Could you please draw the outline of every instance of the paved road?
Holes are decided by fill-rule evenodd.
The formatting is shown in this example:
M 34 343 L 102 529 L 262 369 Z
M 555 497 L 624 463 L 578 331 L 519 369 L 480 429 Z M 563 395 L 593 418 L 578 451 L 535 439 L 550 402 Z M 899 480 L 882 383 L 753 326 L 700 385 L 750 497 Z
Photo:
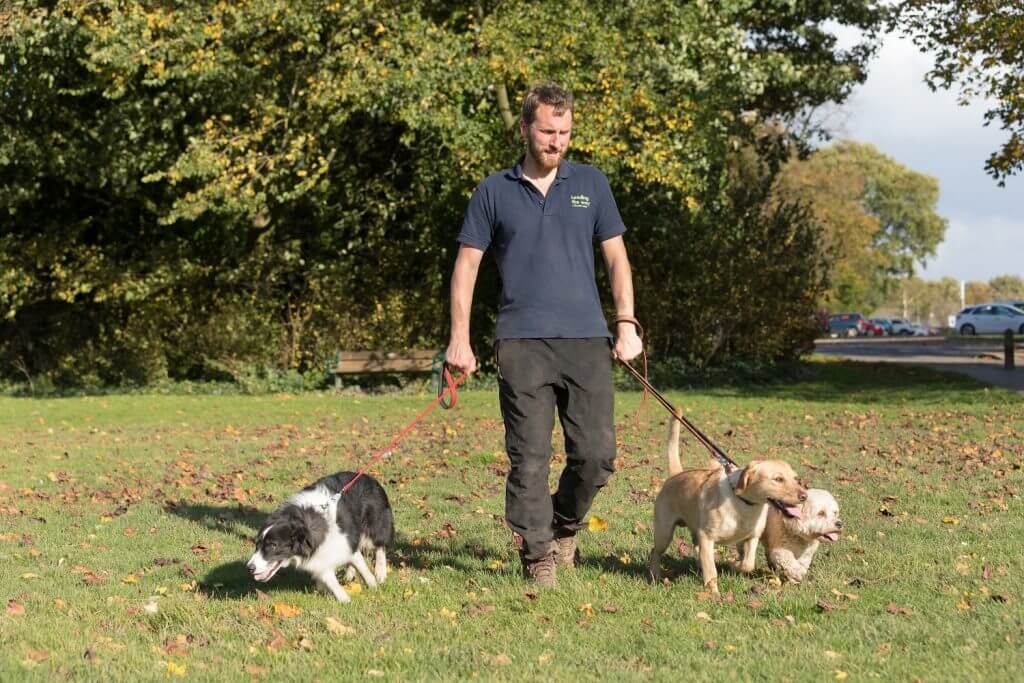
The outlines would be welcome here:
M 892 362 L 926 366 L 940 370 L 965 374 L 987 383 L 1014 390 L 1024 392 L 1024 343 L 1017 341 L 1014 370 L 1005 370 L 1003 344 L 1001 340 L 972 338 L 964 339 L 933 337 L 917 338 L 880 338 L 828 339 L 816 341 L 815 353 L 868 362 Z

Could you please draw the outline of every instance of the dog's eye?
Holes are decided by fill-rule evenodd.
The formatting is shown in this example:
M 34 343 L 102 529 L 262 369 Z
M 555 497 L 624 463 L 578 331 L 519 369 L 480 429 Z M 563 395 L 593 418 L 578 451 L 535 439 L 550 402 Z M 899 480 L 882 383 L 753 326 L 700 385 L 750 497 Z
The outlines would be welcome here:
M 775 478 L 774 476 L 774 481 L 779 482 L 777 483 L 782 483 L 784 482 L 784 478 L 781 476 L 776 476 Z
M 826 516 L 826 512 L 823 510 L 824 511 L 820 511 L 818 514 L 819 517 L 824 517 Z

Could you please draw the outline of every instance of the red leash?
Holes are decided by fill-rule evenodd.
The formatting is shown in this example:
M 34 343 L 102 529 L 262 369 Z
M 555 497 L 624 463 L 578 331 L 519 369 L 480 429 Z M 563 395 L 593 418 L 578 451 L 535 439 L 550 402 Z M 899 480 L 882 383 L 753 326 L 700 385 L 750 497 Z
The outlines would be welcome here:
M 373 456 L 368 464 L 358 471 L 354 477 L 342 488 L 341 493 L 346 493 L 354 484 L 360 478 L 378 461 L 390 453 L 396 446 L 416 425 L 422 419 L 435 408 L 440 405 L 447 409 L 455 406 L 457 402 L 457 386 L 465 380 L 467 375 L 463 374 L 457 379 L 453 379 L 446 363 L 442 371 L 443 383 L 439 390 L 438 396 L 415 417 L 402 431 L 397 434 L 387 446 L 379 451 Z M 445 403 L 446 395 L 450 399 Z

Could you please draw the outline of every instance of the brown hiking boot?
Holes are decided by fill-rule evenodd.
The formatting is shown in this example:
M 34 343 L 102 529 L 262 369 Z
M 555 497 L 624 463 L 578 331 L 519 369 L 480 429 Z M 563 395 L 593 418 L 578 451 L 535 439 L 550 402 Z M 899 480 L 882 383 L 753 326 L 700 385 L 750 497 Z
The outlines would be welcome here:
M 555 539 L 556 549 L 555 553 L 558 566 L 567 569 L 574 569 L 579 561 L 580 554 L 577 545 L 577 540 L 575 535 L 571 535 Z
M 542 587 L 554 587 L 556 584 L 556 553 L 552 552 L 539 559 L 528 559 L 521 555 L 524 578 Z

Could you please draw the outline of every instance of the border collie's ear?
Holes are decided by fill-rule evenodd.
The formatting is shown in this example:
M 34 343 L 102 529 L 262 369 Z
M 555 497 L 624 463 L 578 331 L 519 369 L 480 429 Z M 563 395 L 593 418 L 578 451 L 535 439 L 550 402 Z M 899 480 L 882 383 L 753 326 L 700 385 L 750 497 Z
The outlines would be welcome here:
M 303 525 L 294 525 L 292 533 L 293 547 L 297 550 L 299 555 L 303 557 L 309 557 L 313 552 L 313 546 L 311 540 L 307 531 Z

